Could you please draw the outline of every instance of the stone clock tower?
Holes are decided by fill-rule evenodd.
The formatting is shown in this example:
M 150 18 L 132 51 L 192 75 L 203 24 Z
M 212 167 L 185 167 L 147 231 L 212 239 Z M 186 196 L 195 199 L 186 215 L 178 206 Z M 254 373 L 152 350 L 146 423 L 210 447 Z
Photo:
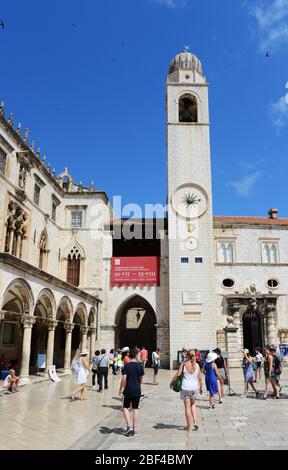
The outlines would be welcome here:
M 209 125 L 208 96 L 208 87 L 199 58 L 186 51 L 177 55 L 171 62 L 167 79 L 167 130 L 168 202 L 169 254 L 169 311 L 170 333 L 170 367 L 176 367 L 177 353 L 184 346 L 200 349 L 211 349 L 216 347 L 216 315 L 214 285 L 214 253 L 211 178 Z

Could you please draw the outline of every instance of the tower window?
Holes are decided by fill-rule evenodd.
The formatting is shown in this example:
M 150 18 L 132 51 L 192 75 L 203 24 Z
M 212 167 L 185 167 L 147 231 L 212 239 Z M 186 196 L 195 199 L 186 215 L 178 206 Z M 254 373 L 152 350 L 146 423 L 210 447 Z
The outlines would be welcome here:
M 72 211 L 71 214 L 71 228 L 81 228 L 82 226 L 82 211 Z
M 0 147 L 0 172 L 3 174 L 5 174 L 6 162 L 6 154 Z
M 40 186 L 38 186 L 35 182 L 34 191 L 34 195 L 33 200 L 34 198 L 34 203 L 39 206 L 40 200 L 40 190 L 41 190 Z
M 186 264 L 189 263 L 189 258 L 187 257 L 181 257 L 181 262 L 182 264 Z
M 270 288 L 274 288 L 274 289 L 278 287 L 279 283 L 276 279 L 269 279 L 267 282 L 268 287 Z
M 194 123 L 198 122 L 197 103 L 196 97 L 192 95 L 188 94 L 184 94 L 179 100 L 179 122 L 194 122 Z

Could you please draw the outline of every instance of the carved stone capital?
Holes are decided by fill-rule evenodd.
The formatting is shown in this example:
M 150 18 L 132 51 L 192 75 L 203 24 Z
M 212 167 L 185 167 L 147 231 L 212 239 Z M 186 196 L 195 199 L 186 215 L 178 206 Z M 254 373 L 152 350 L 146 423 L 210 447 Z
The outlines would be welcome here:
M 83 335 L 87 335 L 89 330 L 89 327 L 82 325 L 80 328 L 81 334 Z
M 64 328 L 67 334 L 68 333 L 72 333 L 72 331 L 74 328 L 74 324 L 69 322 L 70 321 L 65 321 L 64 324 Z
M 21 318 L 21 323 L 22 323 L 24 328 L 32 328 L 35 322 L 36 322 L 36 318 L 32 316 L 28 316 L 27 314 L 23 314 Z
M 57 320 L 49 319 L 47 319 L 47 327 L 48 331 L 54 331 L 57 326 L 58 322 Z

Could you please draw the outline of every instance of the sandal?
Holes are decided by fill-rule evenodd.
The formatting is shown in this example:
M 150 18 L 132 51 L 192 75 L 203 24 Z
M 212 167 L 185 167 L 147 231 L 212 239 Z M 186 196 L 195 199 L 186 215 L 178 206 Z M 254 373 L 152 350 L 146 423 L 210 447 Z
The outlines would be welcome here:
M 187 425 L 184 429 L 184 431 L 191 432 L 192 431 L 190 427 L 188 426 Z
M 261 399 L 266 400 L 267 400 L 267 396 L 266 398 L 263 394 L 261 397 Z

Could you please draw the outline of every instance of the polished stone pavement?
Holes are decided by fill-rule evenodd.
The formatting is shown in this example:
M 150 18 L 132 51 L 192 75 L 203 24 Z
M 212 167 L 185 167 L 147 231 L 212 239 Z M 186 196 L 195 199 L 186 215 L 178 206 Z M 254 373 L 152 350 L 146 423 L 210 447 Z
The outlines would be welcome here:
M 208 410 L 208 398 L 206 392 L 197 400 L 197 407 L 199 430 L 188 433 L 182 430 L 185 422 L 182 402 L 177 394 L 167 387 L 174 372 L 163 370 L 159 371 L 159 386 L 151 385 L 151 370 L 147 370 L 146 384 L 142 387 L 146 397 L 141 403 L 139 434 L 138 438 L 126 437 L 120 434 L 125 425 L 121 411 L 121 403 L 118 397 L 119 377 L 109 376 L 109 389 L 101 394 L 88 387 L 85 401 L 76 400 L 72 403 L 68 397 L 74 386 L 74 377 L 64 377 L 60 383 L 44 382 L 21 387 L 19 393 L 9 394 L 0 392 L 0 414 L 1 418 L 0 437 L 0 449 L 110 449 L 114 450 L 137 449 L 155 450 L 218 449 L 288 449 L 288 368 L 285 368 L 282 377 L 283 390 L 280 400 L 256 400 L 251 392 L 250 398 L 240 398 L 243 390 L 241 369 L 231 371 L 231 386 L 236 395 L 230 396 L 226 395 L 222 404 L 217 404 L 215 410 Z M 263 378 L 258 389 L 263 391 Z

